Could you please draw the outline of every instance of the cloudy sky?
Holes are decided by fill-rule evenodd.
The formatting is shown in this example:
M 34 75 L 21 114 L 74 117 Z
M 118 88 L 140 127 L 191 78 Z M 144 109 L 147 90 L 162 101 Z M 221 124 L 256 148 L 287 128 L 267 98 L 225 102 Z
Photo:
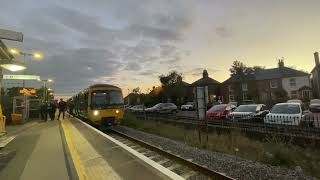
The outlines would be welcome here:
M 203 69 L 208 69 L 210 76 L 222 83 L 229 75 L 228 69 L 234 60 L 239 60 L 248 65 L 258 65 L 275 68 L 278 58 L 284 57 L 286 65 L 309 71 L 314 67 L 313 52 L 320 51 L 320 0 L 314 0 L 222 0 L 96 0 L 58 0 L 52 1 L 11 0 L 1 2 L 0 11 L 0 29 L 8 29 L 23 32 L 25 38 L 23 43 L 5 41 L 8 47 L 17 47 L 27 51 L 42 51 L 46 57 L 41 61 L 32 61 L 28 59 L 28 74 L 37 74 L 44 78 L 53 78 L 55 82 L 53 86 L 57 94 L 64 95 L 71 95 L 93 83 L 106 83 L 115 84 L 126 90 L 139 86 L 145 91 L 154 85 L 159 84 L 158 78 L 160 74 L 175 70 L 183 73 L 185 81 L 190 83 L 199 78 Z

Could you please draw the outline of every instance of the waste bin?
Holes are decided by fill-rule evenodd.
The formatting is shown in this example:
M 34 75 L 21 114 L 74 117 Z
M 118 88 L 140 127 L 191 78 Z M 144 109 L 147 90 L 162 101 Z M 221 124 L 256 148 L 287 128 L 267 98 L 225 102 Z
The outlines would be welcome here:
M 23 118 L 22 114 L 20 114 L 12 113 L 11 116 L 12 121 L 14 125 L 17 125 L 22 124 L 23 120 Z

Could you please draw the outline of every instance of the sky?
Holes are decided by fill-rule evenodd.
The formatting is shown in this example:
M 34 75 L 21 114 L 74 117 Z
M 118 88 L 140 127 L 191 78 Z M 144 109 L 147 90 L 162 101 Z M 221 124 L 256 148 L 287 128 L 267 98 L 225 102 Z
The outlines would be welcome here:
M 239 60 L 249 66 L 260 65 L 268 68 L 277 67 L 277 58 L 284 58 L 285 65 L 310 72 L 314 65 L 313 53 L 320 50 L 320 9 L 320 0 L 314 0 L 222 0 L 91 0 L 57 0 L 53 1 L 12 0 L 0 2 L 0 29 L 5 29 L 23 32 L 24 36 L 24 43 L 5 41 L 7 46 L 18 48 L 28 52 L 41 51 L 45 56 L 44 60 L 38 61 L 27 58 L 28 69 L 26 74 L 36 74 L 44 78 L 52 78 L 55 82 L 51 85 L 57 95 L 72 95 L 89 86 L 96 83 L 104 83 L 113 84 L 121 87 L 126 94 L 129 89 L 140 87 L 144 93 L 151 87 L 159 84 L 158 76 L 174 70 L 183 73 L 184 81 L 191 83 L 201 77 L 203 69 L 207 69 L 210 77 L 222 82 L 229 77 L 229 68 L 234 60 Z M 14 86 L 16 82 L 6 82 L 5 86 Z M 32 86 L 36 82 L 27 82 Z

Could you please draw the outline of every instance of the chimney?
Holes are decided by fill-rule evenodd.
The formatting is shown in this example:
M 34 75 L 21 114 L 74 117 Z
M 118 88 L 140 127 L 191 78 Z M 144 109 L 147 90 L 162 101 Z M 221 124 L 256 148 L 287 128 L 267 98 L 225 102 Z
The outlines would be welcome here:
M 319 56 L 318 52 L 315 52 L 314 55 L 315 63 L 317 67 L 320 63 L 319 62 Z
M 203 71 L 203 78 L 208 78 L 208 73 L 206 69 Z
M 279 69 L 284 68 L 284 61 L 280 59 L 278 61 L 278 65 Z

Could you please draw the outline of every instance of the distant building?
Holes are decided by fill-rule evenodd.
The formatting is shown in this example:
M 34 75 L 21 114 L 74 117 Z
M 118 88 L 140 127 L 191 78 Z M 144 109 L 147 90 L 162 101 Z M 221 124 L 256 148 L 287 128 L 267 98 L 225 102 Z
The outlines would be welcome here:
M 315 62 L 315 66 L 311 72 L 311 82 L 313 90 L 313 97 L 316 98 L 320 98 L 320 69 L 319 56 L 318 52 L 315 52 L 314 55 Z
M 220 85 L 221 83 L 209 77 L 207 70 L 205 70 L 204 69 L 202 78 L 199 79 L 191 84 L 190 86 L 193 90 L 196 87 L 208 86 L 208 90 L 209 102 L 211 102 L 219 100 L 220 96 Z
M 288 99 L 294 99 L 309 100 L 312 96 L 311 90 L 310 78 L 308 73 L 291 68 L 285 66 L 283 60 L 279 60 L 277 68 L 263 69 L 257 69 L 249 73 L 245 73 L 240 75 L 236 75 L 232 76 L 228 79 L 222 83 L 221 89 L 226 102 L 236 101 L 237 102 L 242 102 L 248 100 L 252 100 L 257 103 L 263 103 L 271 105 L 276 102 L 282 102 Z

